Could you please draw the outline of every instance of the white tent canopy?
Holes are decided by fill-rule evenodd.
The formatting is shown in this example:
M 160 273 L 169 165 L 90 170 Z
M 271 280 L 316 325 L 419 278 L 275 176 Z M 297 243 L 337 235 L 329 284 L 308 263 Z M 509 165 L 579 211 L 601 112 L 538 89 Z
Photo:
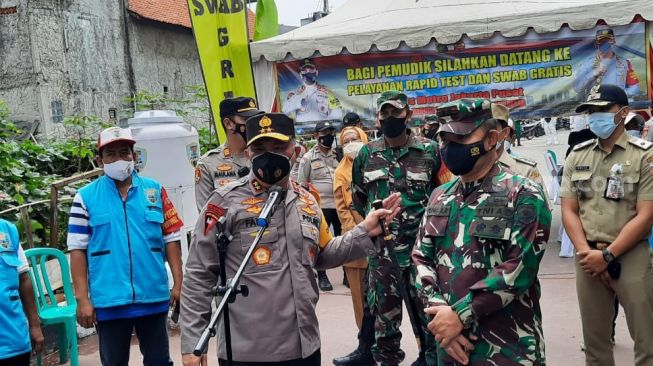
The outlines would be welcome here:
M 600 19 L 613 26 L 629 24 L 638 14 L 647 20 L 653 20 L 653 0 L 350 0 L 330 15 L 315 22 L 288 33 L 252 44 L 252 58 L 257 61 L 262 57 L 269 61 L 281 61 L 289 56 L 299 59 L 313 56 L 316 52 L 323 56 L 337 55 L 345 49 L 352 54 L 366 53 L 374 46 L 382 51 L 397 49 L 402 42 L 413 48 L 425 46 L 434 39 L 439 43 L 446 44 L 456 43 L 464 34 L 473 39 L 489 38 L 497 31 L 506 37 L 523 36 L 531 27 L 538 33 L 556 32 L 564 23 L 575 30 L 593 28 Z

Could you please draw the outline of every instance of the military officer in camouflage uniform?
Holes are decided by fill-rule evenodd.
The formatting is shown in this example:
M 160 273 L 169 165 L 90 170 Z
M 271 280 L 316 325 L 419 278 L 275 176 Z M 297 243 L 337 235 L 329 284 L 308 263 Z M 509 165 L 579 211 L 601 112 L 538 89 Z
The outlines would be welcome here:
M 416 296 L 414 285 L 414 274 L 410 265 L 410 254 L 414 245 L 418 226 L 424 211 L 425 205 L 432 190 L 443 182 L 437 177 L 442 167 L 436 142 L 414 134 L 406 127 L 412 113 L 409 108 L 406 95 L 395 91 L 380 94 L 377 100 L 378 118 L 383 137 L 364 146 L 354 160 L 352 178 L 354 208 L 363 216 L 370 211 L 372 201 L 387 197 L 394 192 L 401 192 L 402 214 L 389 224 L 394 237 L 392 254 L 386 247 L 381 253 L 369 256 L 369 278 L 368 301 L 371 312 L 376 315 L 375 328 L 376 343 L 372 348 L 374 359 L 382 365 L 397 365 L 403 361 L 405 354 L 400 348 L 401 333 L 399 329 L 402 318 L 402 296 L 408 310 L 414 333 L 420 342 L 420 358 L 414 365 L 426 364 L 425 356 L 434 353 L 435 345 L 425 329 L 425 318 L 423 310 Z M 396 264 L 400 267 L 401 278 L 396 278 Z
M 613 346 L 610 340 L 614 310 L 615 295 L 624 309 L 629 331 L 634 341 L 634 366 L 653 365 L 653 274 L 652 255 L 648 242 L 653 222 L 653 143 L 628 135 L 624 130 L 624 123 L 629 111 L 627 93 L 618 86 L 605 84 L 585 103 L 578 107 L 576 112 L 589 112 L 589 128 L 598 138 L 576 145 L 565 163 L 560 196 L 563 225 L 576 250 L 576 285 L 583 331 L 586 366 L 614 366 Z
M 211 194 L 196 225 L 187 261 L 183 285 L 180 317 L 183 366 L 198 366 L 207 360 L 191 354 L 202 332 L 209 322 L 212 301 L 211 288 L 216 284 L 220 272 L 216 241 L 220 218 L 225 217 L 224 231 L 232 235 L 226 254 L 226 273 L 229 278 L 233 277 L 257 231 L 257 218 L 268 198 L 268 189 L 274 184 L 285 190 L 285 198 L 270 216 L 270 224 L 256 247 L 240 282 L 249 286 L 249 297 L 237 297 L 235 305 L 230 307 L 230 316 L 234 366 L 261 362 L 266 365 L 321 366 L 319 329 L 315 309 L 319 294 L 313 270 L 332 268 L 362 257 L 376 250 L 371 238 L 381 234 L 379 218 L 390 220 L 399 212 L 400 195 L 394 195 L 385 200 L 385 208 L 372 212 L 359 224 L 342 236 L 333 238 L 330 234 L 316 199 L 299 185 L 289 180 L 291 165 L 298 151 L 294 138 L 294 121 L 283 114 L 269 113 L 249 118 L 245 124 L 252 169 L 249 175 L 218 189 Z M 221 365 L 225 364 L 224 325 L 221 318 L 218 324 L 218 353 Z
M 416 284 L 418 292 L 431 319 L 428 326 L 438 342 L 438 366 L 465 364 L 474 365 L 545 365 L 545 359 L 540 307 L 539 303 L 540 289 L 537 274 L 549 234 L 551 214 L 540 187 L 528 179 L 508 172 L 497 163 L 498 155 L 497 147 L 501 145 L 502 125 L 492 117 L 490 101 L 481 99 L 462 99 L 441 106 L 437 112 L 448 121 L 438 131 L 442 143 L 441 154 L 445 163 L 458 178 L 437 188 L 431 195 L 422 221 L 412 259 L 417 270 Z
M 424 119 L 423 136 L 429 139 L 434 140 L 436 139 L 436 135 L 437 131 L 439 128 L 439 118 L 435 115 L 427 115 Z
M 224 99 L 220 104 L 220 117 L 227 137 L 227 141 L 215 149 L 209 151 L 199 159 L 195 169 L 195 197 L 198 210 L 202 209 L 211 193 L 215 190 L 239 178 L 239 172 L 246 175 L 249 165 L 244 153 L 246 147 L 245 132 L 245 121 L 250 117 L 264 112 L 258 110 L 254 99 L 246 97 Z
M 500 148 L 498 147 L 499 156 L 498 163 L 510 173 L 528 178 L 542 187 L 542 188 L 548 203 L 548 196 L 546 193 L 544 182 L 537 166 L 537 162 L 525 158 L 514 156 L 505 151 L 505 147 L 503 143 Z M 506 106 L 496 103 L 492 103 L 492 116 L 500 123 L 502 130 L 502 139 L 507 140 L 513 139 L 514 130 L 509 124 L 509 110 Z

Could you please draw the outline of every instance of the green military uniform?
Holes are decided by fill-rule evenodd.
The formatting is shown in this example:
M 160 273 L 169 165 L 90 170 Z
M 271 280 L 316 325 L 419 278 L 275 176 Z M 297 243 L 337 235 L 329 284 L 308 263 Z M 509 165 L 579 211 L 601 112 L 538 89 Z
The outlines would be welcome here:
M 209 151 L 200 158 L 196 166 L 195 175 L 195 192 L 196 204 L 199 211 L 203 208 L 212 192 L 216 189 L 226 185 L 239 178 L 238 171 L 244 167 L 249 167 L 249 163 L 244 154 L 234 155 L 225 143 L 217 148 Z
M 545 365 L 544 343 L 539 302 L 540 290 L 537 274 L 549 234 L 551 214 L 540 187 L 524 177 L 511 174 L 496 163 L 480 183 L 470 185 L 457 178 L 435 190 L 431 196 L 419 228 L 416 246 L 411 256 L 417 270 L 416 283 L 417 291 L 425 306 L 449 305 L 457 313 L 464 327 L 463 334 L 468 337 L 475 347 L 469 355 L 469 365 Z M 459 365 L 442 348 L 438 347 L 438 365 Z M 472 130 L 487 119 L 467 115 L 466 119 L 453 119 L 458 123 L 476 124 Z M 462 103 L 461 107 L 475 109 L 462 100 L 440 107 L 446 108 Z M 472 132 L 458 133 L 454 123 L 449 123 L 446 131 L 463 135 Z M 484 103 L 475 103 L 479 108 Z M 483 109 L 477 113 L 483 116 Z
M 418 305 L 414 286 L 414 273 L 410 264 L 410 257 L 416 238 L 418 226 L 425 209 L 425 205 L 432 190 L 441 183 L 437 177 L 442 167 L 436 142 L 413 134 L 408 130 L 408 142 L 399 148 L 392 148 L 386 145 L 384 138 L 373 141 L 364 146 L 354 160 L 352 178 L 354 208 L 364 217 L 371 209 L 371 203 L 378 199 L 383 199 L 395 192 L 401 192 L 401 202 L 402 212 L 389 224 L 389 228 L 394 237 L 393 244 L 401 271 L 402 280 L 396 278 L 391 257 L 387 249 L 369 257 L 369 275 L 368 302 L 371 312 L 376 315 L 375 328 L 376 343 L 372 349 L 375 360 L 384 365 L 395 365 L 403 361 L 404 355 L 400 348 L 401 333 L 399 329 L 402 318 L 402 298 L 399 283 L 405 284 L 410 303 L 405 304 L 410 314 L 415 335 L 427 343 L 420 346 L 427 356 L 435 349 L 434 340 L 425 329 L 426 321 L 421 305 Z M 392 98 L 402 94 L 389 92 L 381 95 L 379 104 L 386 98 Z

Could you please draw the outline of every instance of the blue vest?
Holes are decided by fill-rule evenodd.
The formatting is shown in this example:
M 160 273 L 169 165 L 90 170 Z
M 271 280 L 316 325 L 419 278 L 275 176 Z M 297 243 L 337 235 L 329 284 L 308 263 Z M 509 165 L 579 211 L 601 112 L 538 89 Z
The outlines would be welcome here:
M 0 219 L 0 360 L 9 358 L 29 352 L 31 349 L 27 318 L 24 312 L 19 294 L 19 279 L 18 268 L 21 264 L 18 254 L 19 243 L 17 230 L 14 225 L 4 220 Z
M 169 300 L 169 295 L 162 227 L 164 220 L 161 198 L 161 185 L 152 179 L 141 177 L 134 173 L 132 177 L 132 186 L 128 192 L 127 199 L 123 201 L 113 180 L 106 176 L 102 177 L 82 188 L 79 192 L 88 211 L 91 233 L 87 250 L 89 285 L 91 301 L 95 307 L 103 308 L 133 304 L 153 303 Z

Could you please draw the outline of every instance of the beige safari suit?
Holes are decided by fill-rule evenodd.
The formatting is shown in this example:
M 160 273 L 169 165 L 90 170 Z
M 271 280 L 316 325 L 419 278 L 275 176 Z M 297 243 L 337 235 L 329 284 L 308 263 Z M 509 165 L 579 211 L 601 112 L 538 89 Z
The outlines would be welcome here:
M 249 362 L 278 362 L 309 357 L 320 348 L 319 326 L 315 310 L 318 299 L 318 288 L 313 268 L 325 269 L 339 266 L 346 262 L 372 254 L 374 245 L 361 224 L 340 237 L 332 238 L 323 220 L 321 211 L 313 196 L 295 183 L 286 194 L 285 201 L 273 214 L 269 228 L 252 256 L 241 282 L 249 287 L 249 297 L 238 297 L 234 305 L 230 307 L 233 354 L 234 361 Z M 225 209 L 226 227 L 233 237 L 228 247 L 226 272 L 229 278 L 234 275 L 257 231 L 256 219 L 269 194 L 254 183 L 250 175 L 217 190 L 210 197 L 197 223 L 189 253 L 183 282 L 180 318 L 182 353 L 191 353 L 210 318 L 212 297 L 207 293 L 219 280 L 219 263 L 215 240 L 217 230 L 209 224 L 207 212 L 216 212 L 218 207 Z M 223 324 L 220 320 L 217 331 L 220 357 L 226 358 Z
M 616 239 L 621 230 L 636 214 L 636 202 L 653 200 L 653 143 L 623 133 L 610 153 L 603 150 L 596 139 L 591 140 L 576 146 L 565 162 L 564 173 L 560 197 L 578 199 L 579 215 L 587 241 L 610 243 Z M 610 336 L 612 329 L 613 305 L 615 294 L 624 308 L 630 333 L 635 342 L 635 366 L 653 365 L 653 261 L 646 234 L 637 245 L 617 259 L 621 264 L 621 277 L 611 281 L 610 288 L 584 273 L 576 260 L 576 283 L 582 322 L 587 366 L 614 366 L 614 361 Z M 622 164 L 625 196 L 617 201 L 604 198 L 607 179 L 614 164 Z
M 316 189 L 320 195 L 321 201 L 321 207 L 325 209 L 336 209 L 334 198 L 333 183 L 334 182 L 335 170 L 339 163 L 336 158 L 334 149 L 330 149 L 326 154 L 322 153 L 316 145 L 304 155 L 299 163 L 297 180 L 299 183 L 310 182 Z
M 498 161 L 500 165 L 504 167 L 513 174 L 525 177 L 540 185 L 545 196 L 546 201 L 550 206 L 550 202 L 546 187 L 541 174 L 540 173 L 536 162 L 531 160 L 519 157 L 514 157 L 504 151 L 501 155 Z
M 238 179 L 238 170 L 244 167 L 248 167 L 251 165 L 244 155 L 234 155 L 227 146 L 224 144 L 217 148 L 209 151 L 200 158 L 195 169 L 195 193 L 196 203 L 198 210 L 202 210 L 212 192 L 216 189 Z

